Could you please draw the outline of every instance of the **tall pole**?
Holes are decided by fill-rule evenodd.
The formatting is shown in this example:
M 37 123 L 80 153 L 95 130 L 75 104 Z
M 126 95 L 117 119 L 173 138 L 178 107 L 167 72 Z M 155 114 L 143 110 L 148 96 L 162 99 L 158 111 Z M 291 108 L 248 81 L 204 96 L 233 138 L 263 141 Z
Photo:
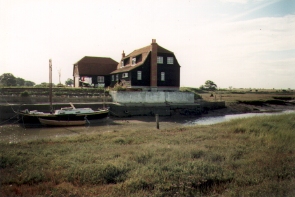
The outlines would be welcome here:
M 49 59 L 49 98 L 50 106 L 50 110 L 51 114 L 53 112 L 52 101 L 52 61 L 53 60 Z

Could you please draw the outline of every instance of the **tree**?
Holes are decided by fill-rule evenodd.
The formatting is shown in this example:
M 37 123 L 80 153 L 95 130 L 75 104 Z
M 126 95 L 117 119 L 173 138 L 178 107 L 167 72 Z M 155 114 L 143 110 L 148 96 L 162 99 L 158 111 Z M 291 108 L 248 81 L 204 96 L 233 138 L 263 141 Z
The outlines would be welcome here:
M 201 85 L 200 88 L 200 89 L 213 91 L 216 90 L 217 86 L 213 81 L 209 80 L 208 79 L 205 83 L 205 85 Z
M 25 81 L 24 86 L 34 86 L 36 84 L 34 82 L 30 81 Z
M 49 87 L 50 85 L 50 83 L 44 82 L 43 82 L 40 84 L 35 85 L 35 87 Z M 52 87 L 56 86 L 54 85 L 56 84 L 52 83 Z
M 16 79 L 16 85 L 19 86 L 24 86 L 25 82 L 26 81 L 22 78 L 18 77 Z
M 74 85 L 73 84 L 73 79 L 68 78 L 65 82 L 65 85 L 70 86 Z
M 5 86 L 16 86 L 16 79 L 13 74 L 9 73 L 5 73 L 1 75 L 0 78 L 0 85 Z

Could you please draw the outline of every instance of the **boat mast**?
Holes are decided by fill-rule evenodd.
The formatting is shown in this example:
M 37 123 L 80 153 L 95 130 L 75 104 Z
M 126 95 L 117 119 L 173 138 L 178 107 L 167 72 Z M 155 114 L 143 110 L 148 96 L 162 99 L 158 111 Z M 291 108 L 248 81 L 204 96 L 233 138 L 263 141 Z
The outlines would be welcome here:
M 53 112 L 52 101 L 52 61 L 53 60 L 49 59 L 49 98 L 50 106 L 50 110 L 51 114 Z

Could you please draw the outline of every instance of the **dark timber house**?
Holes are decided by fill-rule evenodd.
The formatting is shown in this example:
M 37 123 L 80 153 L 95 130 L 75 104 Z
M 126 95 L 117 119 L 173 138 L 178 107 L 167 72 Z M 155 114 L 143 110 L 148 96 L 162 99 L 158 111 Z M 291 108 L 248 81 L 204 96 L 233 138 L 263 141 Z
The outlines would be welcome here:
M 118 62 L 117 62 L 110 58 L 106 57 L 92 57 L 86 56 L 73 65 L 74 87 L 90 86 L 91 87 L 106 87 L 110 86 L 111 81 L 110 77 L 110 73 L 115 70 L 117 69 Z
M 162 47 L 157 44 L 155 39 L 153 39 L 151 45 L 135 50 L 126 57 L 124 51 L 123 51 L 121 60 L 117 67 L 118 68 L 111 73 L 111 82 L 110 86 L 112 87 L 117 83 L 131 89 L 140 89 L 146 91 L 178 91 L 180 86 L 180 66 L 173 52 L 170 51 Z

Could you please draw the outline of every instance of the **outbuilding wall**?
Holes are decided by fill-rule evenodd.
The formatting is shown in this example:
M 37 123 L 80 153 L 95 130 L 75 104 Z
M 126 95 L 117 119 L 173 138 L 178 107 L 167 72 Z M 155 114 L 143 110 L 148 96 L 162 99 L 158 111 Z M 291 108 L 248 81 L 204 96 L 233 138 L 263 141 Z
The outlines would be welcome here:
M 120 103 L 171 103 L 194 103 L 194 94 L 189 92 L 130 92 L 126 91 L 126 92 L 111 91 L 110 94 L 112 96 L 113 102 Z

